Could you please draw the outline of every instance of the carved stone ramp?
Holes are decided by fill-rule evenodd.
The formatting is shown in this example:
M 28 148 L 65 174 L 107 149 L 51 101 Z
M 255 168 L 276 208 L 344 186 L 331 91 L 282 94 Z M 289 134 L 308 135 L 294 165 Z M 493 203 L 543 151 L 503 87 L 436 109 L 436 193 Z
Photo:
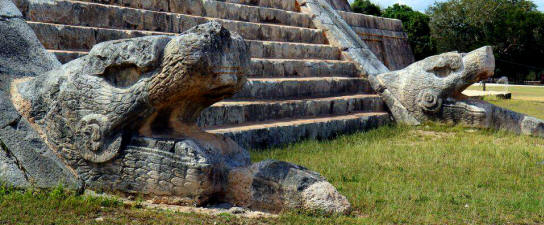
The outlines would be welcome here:
M 135 0 L 85 0 L 81 1 L 67 0 L 14 0 L 44 46 L 64 62 L 86 55 L 90 48 L 96 44 L 104 41 L 152 35 L 175 35 L 197 25 L 213 20 L 220 22 L 228 29 L 241 35 L 249 46 L 252 58 L 246 86 L 231 99 L 218 103 L 204 112 L 199 120 L 199 125 L 210 132 L 226 134 L 246 148 L 278 146 L 307 138 L 327 138 L 341 134 L 370 129 L 388 123 L 389 119 L 382 100 L 374 95 L 367 79 L 363 78 L 356 65 L 342 56 L 342 49 L 331 45 L 324 31 L 316 28 L 311 15 L 300 11 L 300 1 L 290 0 L 225 0 L 221 1 L 207 0 L 155 0 L 151 1 Z M 401 49 L 407 40 L 399 21 L 343 12 L 344 18 L 350 18 L 359 35 L 372 38 L 365 39 L 373 51 L 390 67 L 403 67 L 413 61 L 411 54 L 396 54 L 395 49 Z M 308 129 L 320 129 L 318 136 Z M 406 56 L 401 61 L 394 58 L 398 55 Z M 288 133 L 297 134 L 291 138 L 284 138 Z M 383 47 L 387 44 L 391 45 L 390 49 Z

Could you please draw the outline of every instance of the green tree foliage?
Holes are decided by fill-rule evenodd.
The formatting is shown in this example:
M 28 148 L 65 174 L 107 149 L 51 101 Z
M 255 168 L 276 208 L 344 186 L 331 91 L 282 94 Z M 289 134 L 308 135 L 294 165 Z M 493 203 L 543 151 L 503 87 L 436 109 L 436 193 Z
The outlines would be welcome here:
M 438 52 L 443 52 L 457 50 L 466 52 L 485 45 L 493 46 L 497 64 L 496 76 L 507 76 L 514 81 L 520 81 L 526 78 L 532 72 L 539 74 L 544 70 L 544 27 L 544 14 L 536 10 L 535 4 L 527 0 L 451 0 L 443 3 L 436 3 L 426 12 L 431 16 L 430 25 L 433 40 L 436 44 Z
M 399 4 L 395 4 L 385 9 L 382 15 L 384 17 L 398 19 L 402 21 L 404 30 L 408 35 L 409 42 L 416 58 L 416 61 L 435 54 L 436 52 L 434 46 L 431 40 L 431 36 L 429 24 L 430 20 L 429 16 L 423 13 L 414 10 L 408 6 Z
M 371 0 L 356 0 L 351 4 L 351 8 L 353 12 L 365 14 L 370 15 L 381 16 L 381 10 L 379 6 L 369 1 Z

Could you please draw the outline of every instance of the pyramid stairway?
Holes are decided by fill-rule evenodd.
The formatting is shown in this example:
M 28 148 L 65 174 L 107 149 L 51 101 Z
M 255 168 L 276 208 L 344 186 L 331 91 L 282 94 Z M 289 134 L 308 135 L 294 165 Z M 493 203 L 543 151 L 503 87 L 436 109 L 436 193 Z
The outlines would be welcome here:
M 86 54 L 93 45 L 110 40 L 160 34 L 175 35 L 196 25 L 215 20 L 223 24 L 226 28 L 243 36 L 250 47 L 251 65 L 247 83 L 241 91 L 231 98 L 217 103 L 205 110 L 199 119 L 199 126 L 209 132 L 227 135 L 246 148 L 263 148 L 285 144 L 309 138 L 324 139 L 340 134 L 367 130 L 389 123 L 389 116 L 381 99 L 372 91 L 367 80 L 361 77 L 354 64 L 343 59 L 340 49 L 329 45 L 324 33 L 313 25 L 310 16 L 299 12 L 299 7 L 294 0 L 153 0 L 14 0 L 45 47 L 56 55 L 63 63 Z

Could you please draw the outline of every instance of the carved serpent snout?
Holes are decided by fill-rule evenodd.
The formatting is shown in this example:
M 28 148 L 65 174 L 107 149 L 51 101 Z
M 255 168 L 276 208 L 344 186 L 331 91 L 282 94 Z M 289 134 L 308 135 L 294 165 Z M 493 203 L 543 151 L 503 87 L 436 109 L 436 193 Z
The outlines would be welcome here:
M 105 163 L 118 155 L 122 147 L 123 137 L 135 132 L 146 124 L 157 123 L 151 118 L 158 113 L 179 116 L 175 118 L 161 118 L 161 121 L 181 120 L 185 122 L 195 121 L 201 110 L 216 102 L 237 92 L 245 82 L 245 71 L 249 64 L 249 57 L 246 44 L 239 35 L 232 35 L 218 23 L 214 22 L 200 25 L 177 36 L 154 36 L 106 42 L 94 46 L 88 55 L 68 63 L 57 69 L 26 82 L 22 82 L 14 87 L 29 107 L 21 107 L 20 110 L 39 126 L 42 134 L 54 148 L 60 151 L 76 152 L 79 157 L 94 163 Z M 236 68 L 233 73 L 220 73 L 217 68 Z
M 150 79 L 148 86 L 150 103 L 158 108 L 167 107 L 182 100 L 188 96 L 215 96 L 220 99 L 212 99 L 215 102 L 234 94 L 240 89 L 245 82 L 245 74 L 249 64 L 248 48 L 240 36 L 234 35 L 217 23 L 212 23 L 208 26 L 198 26 L 171 40 L 164 48 L 164 55 L 160 71 Z

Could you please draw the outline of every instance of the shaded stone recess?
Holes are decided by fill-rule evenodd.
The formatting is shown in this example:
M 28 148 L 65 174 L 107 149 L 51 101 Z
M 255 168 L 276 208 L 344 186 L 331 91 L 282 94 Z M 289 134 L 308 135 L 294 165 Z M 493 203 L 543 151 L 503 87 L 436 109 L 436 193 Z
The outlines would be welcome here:
M 403 30 L 402 24 L 401 20 L 373 16 L 356 13 L 341 11 L 336 11 L 342 18 L 352 29 L 367 45 L 378 58 L 382 62 L 391 70 L 397 70 L 402 69 L 416 61 L 415 59 L 410 45 L 408 41 L 408 36 Z

